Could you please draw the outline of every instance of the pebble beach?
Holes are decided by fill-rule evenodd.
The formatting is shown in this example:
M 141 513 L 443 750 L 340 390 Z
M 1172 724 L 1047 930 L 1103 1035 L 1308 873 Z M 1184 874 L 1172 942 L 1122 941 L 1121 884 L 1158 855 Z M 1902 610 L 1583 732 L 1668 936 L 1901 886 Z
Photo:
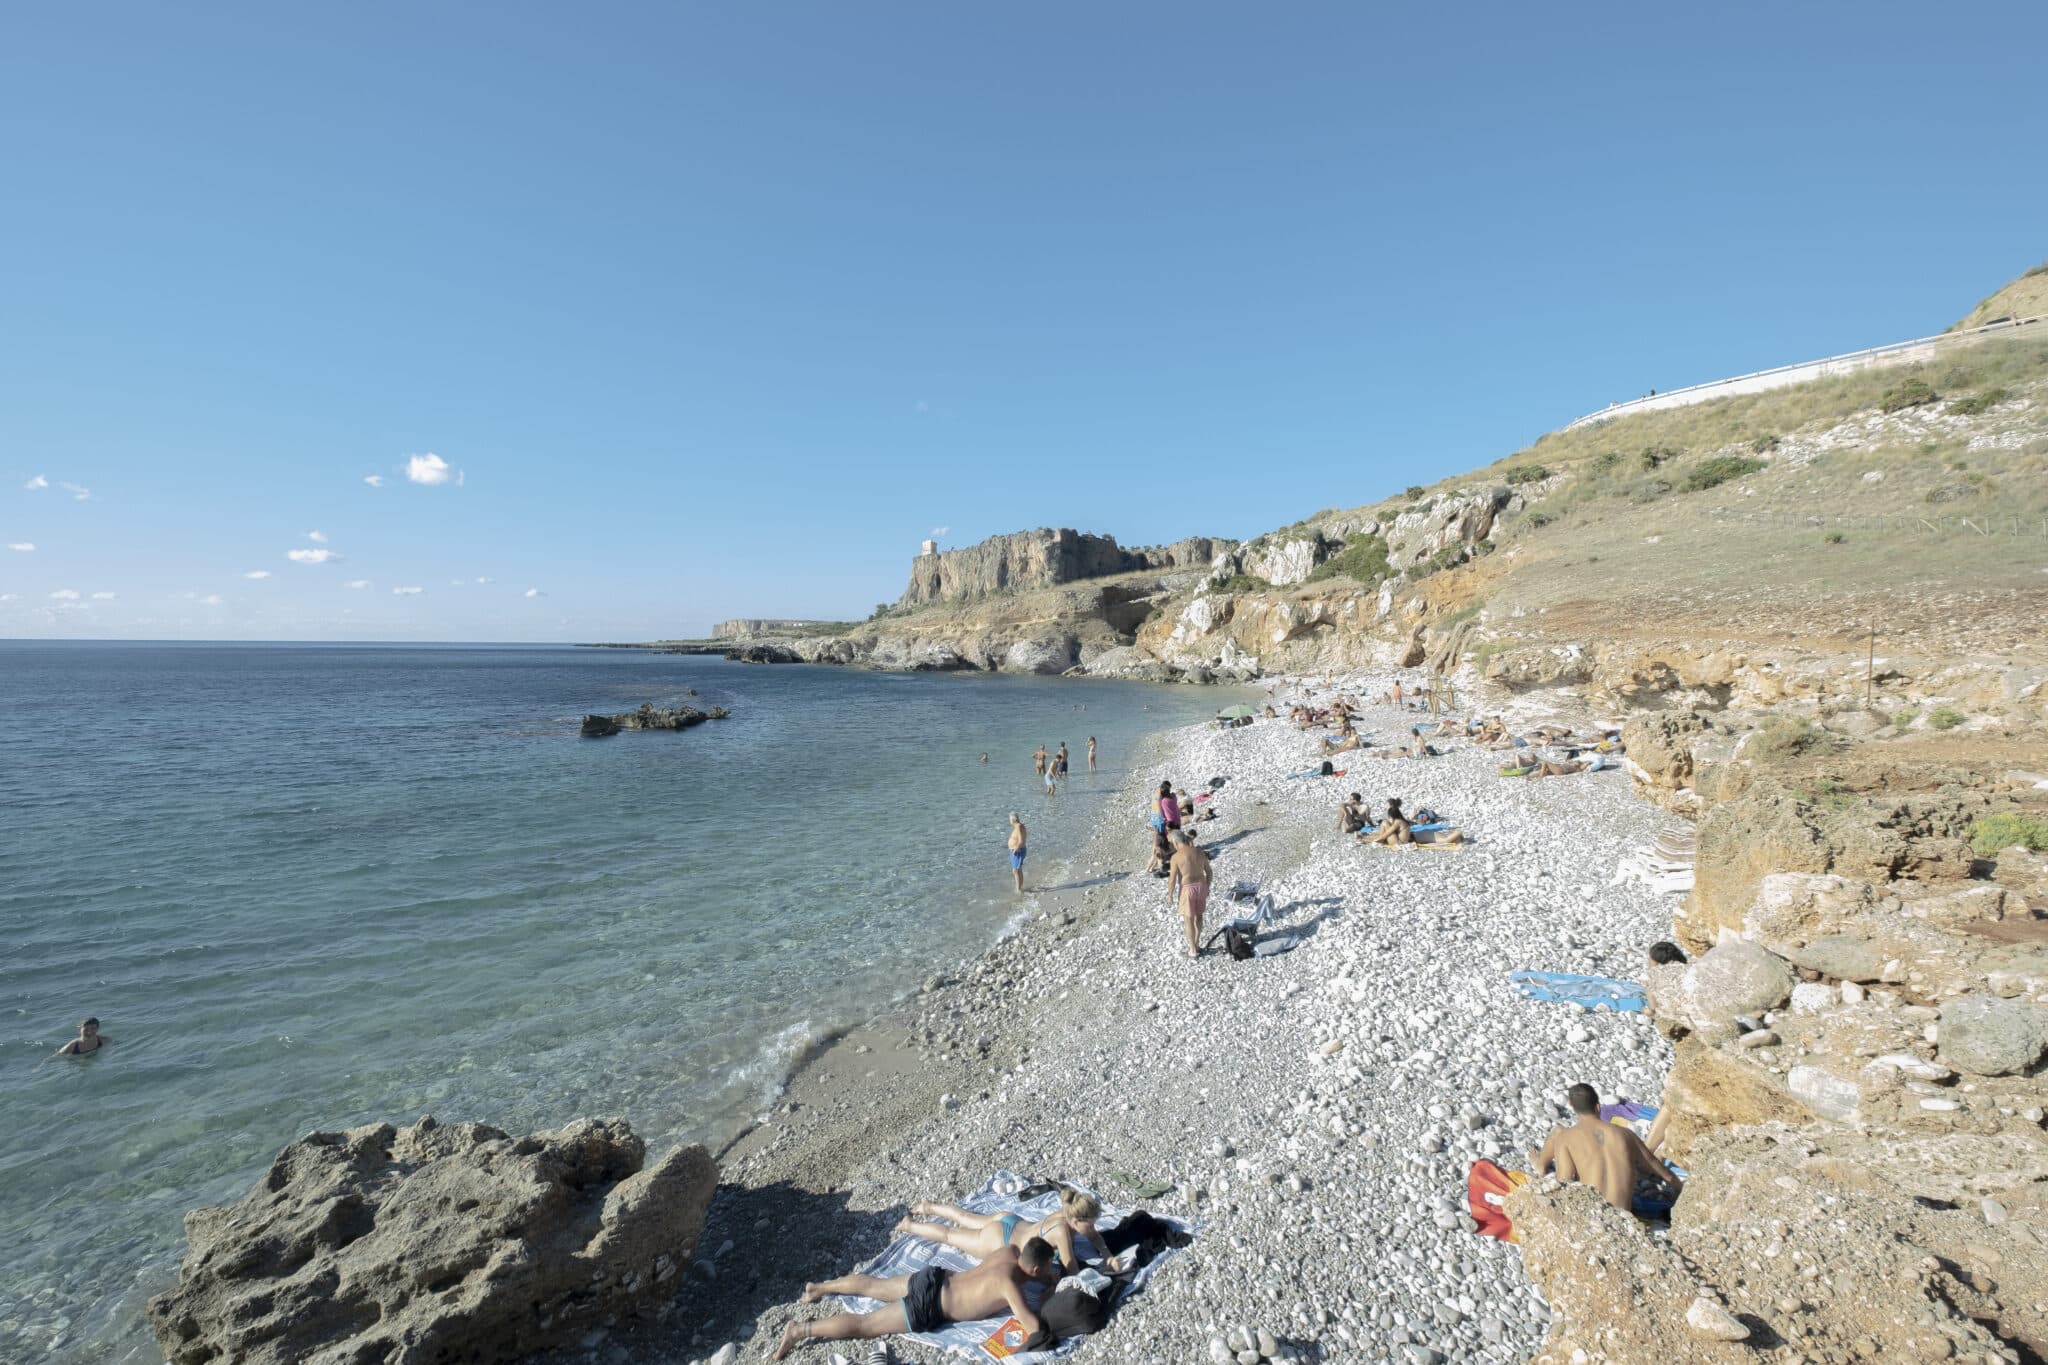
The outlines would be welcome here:
M 1473 1233 L 1464 1210 L 1466 1168 L 1482 1156 L 1516 1169 L 1565 1115 L 1565 1087 L 1586 1080 L 1607 1098 L 1657 1102 L 1671 1053 L 1645 1016 L 1522 999 L 1508 979 L 1516 967 L 1640 978 L 1646 946 L 1670 933 L 1669 899 L 1613 880 L 1618 861 L 1653 838 L 1663 819 L 1618 769 L 1533 782 L 1499 777 L 1502 756 L 1454 738 L 1436 760 L 1381 760 L 1345 753 L 1340 779 L 1285 778 L 1317 763 L 1317 732 L 1265 717 L 1248 727 L 1169 730 L 1100 814 L 1091 843 L 1056 870 L 1039 854 L 1016 929 L 980 958 L 932 975 L 920 990 L 808 1058 L 771 1112 L 721 1153 L 723 1186 L 699 1242 L 699 1292 L 682 1296 L 666 1316 L 559 1354 L 562 1360 L 762 1359 L 793 1314 L 804 1281 L 848 1270 L 882 1250 L 909 1202 L 960 1197 L 1000 1168 L 1085 1185 L 1114 1206 L 1141 1206 L 1200 1224 L 1197 1237 L 1083 1349 L 1083 1357 L 1141 1361 L 1227 1360 L 1262 1331 L 1281 1359 L 1507 1362 L 1530 1356 L 1548 1320 L 1513 1247 Z M 1276 929 L 1303 933 L 1286 954 L 1235 962 L 1218 948 L 1190 961 L 1162 882 L 1146 874 L 1145 797 L 1162 777 L 1195 792 L 1224 777 L 1200 840 L 1217 861 L 1210 927 L 1232 912 L 1228 889 L 1243 882 L 1276 899 Z M 1366 848 L 1336 830 L 1336 806 L 1355 789 L 1377 810 L 1391 796 L 1441 812 L 1468 836 L 1463 848 Z M 1391 677 L 1275 680 L 1274 703 L 1378 697 Z M 1358 727 L 1378 743 L 1406 739 L 1417 712 L 1367 704 Z M 1530 709 L 1508 721 L 1587 728 L 1599 718 L 1563 709 Z M 898 1337 L 898 1359 L 942 1358 Z

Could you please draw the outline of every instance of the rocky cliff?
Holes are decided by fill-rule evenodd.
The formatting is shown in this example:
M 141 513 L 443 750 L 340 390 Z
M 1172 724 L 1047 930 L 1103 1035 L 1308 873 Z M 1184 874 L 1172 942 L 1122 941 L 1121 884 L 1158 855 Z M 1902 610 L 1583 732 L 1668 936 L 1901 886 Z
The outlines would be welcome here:
M 1112 536 L 1085 534 L 1069 529 L 1042 529 L 993 537 L 970 547 L 917 556 L 913 561 L 909 583 L 898 605 L 907 609 L 941 603 L 970 602 L 1004 594 L 1056 587 L 1087 580 L 1145 571 L 1208 567 L 1216 555 L 1233 543 L 1199 536 L 1166 546 L 1124 549 Z

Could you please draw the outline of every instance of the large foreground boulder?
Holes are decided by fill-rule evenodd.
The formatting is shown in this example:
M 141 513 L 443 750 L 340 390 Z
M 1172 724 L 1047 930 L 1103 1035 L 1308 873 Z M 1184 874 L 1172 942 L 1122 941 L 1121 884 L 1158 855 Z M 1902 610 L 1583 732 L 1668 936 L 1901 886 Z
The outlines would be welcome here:
M 307 1136 L 284 1149 L 263 1179 L 238 1203 L 194 1210 L 186 1218 L 188 1249 L 175 1287 L 148 1303 L 149 1320 L 171 1365 L 291 1365 L 304 1361 L 385 1365 L 501 1361 L 572 1338 L 635 1306 L 687 1268 L 717 1179 L 716 1165 L 701 1146 L 679 1148 L 644 1170 L 645 1143 L 620 1119 L 580 1120 L 558 1130 L 516 1139 L 483 1124 L 438 1124 L 427 1116 L 408 1129 L 383 1124 Z

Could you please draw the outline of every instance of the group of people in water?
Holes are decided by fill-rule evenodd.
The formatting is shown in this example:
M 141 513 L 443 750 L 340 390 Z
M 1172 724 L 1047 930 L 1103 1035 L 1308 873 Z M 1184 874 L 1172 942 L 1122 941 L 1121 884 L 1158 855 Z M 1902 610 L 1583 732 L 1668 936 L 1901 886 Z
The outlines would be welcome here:
M 1069 753 L 1067 743 L 1062 739 L 1056 751 L 1049 752 L 1042 742 L 1033 755 L 1035 770 L 1049 797 L 1057 795 L 1057 783 L 1069 777 Z M 1096 771 L 1097 757 L 1097 739 L 1091 735 L 1086 742 L 1086 759 L 1089 773 Z

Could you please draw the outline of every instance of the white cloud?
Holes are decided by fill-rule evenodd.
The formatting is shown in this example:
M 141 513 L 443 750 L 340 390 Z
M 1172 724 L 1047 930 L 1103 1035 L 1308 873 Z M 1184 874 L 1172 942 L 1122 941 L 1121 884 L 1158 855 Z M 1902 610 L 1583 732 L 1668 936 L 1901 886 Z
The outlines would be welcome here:
M 10 602 L 18 600 L 18 595 L 11 593 L 0 594 L 0 602 Z
M 932 538 L 937 539 L 945 537 L 948 533 L 950 528 L 947 526 L 937 526 L 932 528 L 930 534 Z
M 410 596 L 422 594 L 425 590 L 419 586 L 399 586 L 392 589 L 393 595 Z
M 414 454 L 407 459 L 406 476 L 409 481 L 422 485 L 439 486 L 451 483 L 459 485 L 463 482 L 463 473 L 435 453 Z
M 209 594 L 197 599 L 203 605 L 217 607 L 222 605 L 223 598 L 218 594 Z
M 65 481 L 59 481 L 59 486 L 74 496 L 75 500 L 82 501 L 90 500 L 93 496 L 91 490 L 76 484 Z
M 306 532 L 306 538 L 318 544 L 325 544 L 328 540 L 328 536 L 324 532 L 317 530 Z
M 494 578 L 486 576 L 480 576 L 475 579 L 476 583 L 480 585 L 489 585 L 495 582 Z
M 454 587 L 461 587 L 466 586 L 466 580 L 459 578 L 454 578 L 450 580 L 450 585 Z
M 336 552 L 325 548 L 302 548 L 288 551 L 288 559 L 297 563 L 318 565 L 341 558 Z
M 36 547 L 33 542 L 14 542 L 8 544 L 8 549 L 12 551 L 25 553 L 34 551 Z
M 347 588 L 357 590 L 366 589 L 371 586 L 371 580 L 364 579 L 350 580 L 343 585 Z
M 547 595 L 543 590 L 536 587 L 527 589 L 524 594 L 525 597 L 531 599 L 543 597 Z
M 23 488 L 32 491 L 41 490 L 49 488 L 49 482 L 46 476 L 39 474 L 24 483 Z
M 63 589 L 51 592 L 50 597 L 55 600 L 66 601 L 74 601 L 80 599 L 80 592 L 70 589 Z
M 246 579 L 255 580 L 264 580 L 272 577 L 272 573 L 267 570 L 256 570 L 247 572 L 243 575 Z
M 91 594 L 92 600 L 105 601 L 110 601 L 116 599 L 116 593 L 111 591 L 98 591 Z
M 385 482 L 384 476 L 377 474 L 374 474 L 364 477 L 364 482 L 372 488 L 381 488 Z

